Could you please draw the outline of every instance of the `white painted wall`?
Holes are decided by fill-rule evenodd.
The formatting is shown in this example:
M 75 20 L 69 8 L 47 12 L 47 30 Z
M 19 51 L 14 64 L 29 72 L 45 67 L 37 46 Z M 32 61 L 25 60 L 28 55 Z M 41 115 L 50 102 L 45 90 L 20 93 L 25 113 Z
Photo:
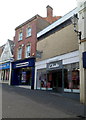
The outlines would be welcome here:
M 2 53 L 0 58 L 0 62 L 3 63 L 5 61 L 10 60 L 11 56 L 12 57 L 14 56 L 12 55 L 9 43 L 9 41 L 7 41 L 7 42 Z
M 11 52 L 10 43 L 9 45 L 9 40 L 8 40 L 1 55 L 0 60 L 0 64 L 2 64 L 3 62 L 3 64 L 7 62 L 10 62 L 12 60 L 10 59 L 14 57 L 13 56 Z M 10 69 L 9 82 L 8 80 L 9 84 L 10 86 L 11 73 L 11 69 Z M 1 70 L 0 72 L 0 79 L 1 77 Z

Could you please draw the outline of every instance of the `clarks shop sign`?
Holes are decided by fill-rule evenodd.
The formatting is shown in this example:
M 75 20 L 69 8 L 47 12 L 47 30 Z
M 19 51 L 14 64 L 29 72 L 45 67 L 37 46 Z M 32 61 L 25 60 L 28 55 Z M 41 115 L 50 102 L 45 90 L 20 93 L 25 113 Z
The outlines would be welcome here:
M 47 65 L 47 70 L 48 70 L 61 69 L 62 67 L 62 61 L 57 61 L 49 63 Z

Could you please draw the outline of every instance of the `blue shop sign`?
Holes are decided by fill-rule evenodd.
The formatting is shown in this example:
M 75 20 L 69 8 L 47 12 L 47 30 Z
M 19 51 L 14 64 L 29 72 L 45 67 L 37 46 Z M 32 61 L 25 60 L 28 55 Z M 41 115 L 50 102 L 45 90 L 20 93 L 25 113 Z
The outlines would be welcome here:
M 86 68 L 86 52 L 83 52 L 83 68 Z
M 0 70 L 7 69 L 11 68 L 10 67 L 10 62 L 5 63 L 0 65 Z
M 12 68 L 14 69 L 27 67 L 34 67 L 35 65 L 35 59 L 34 58 L 30 58 L 28 59 L 21 60 L 13 62 L 12 63 Z

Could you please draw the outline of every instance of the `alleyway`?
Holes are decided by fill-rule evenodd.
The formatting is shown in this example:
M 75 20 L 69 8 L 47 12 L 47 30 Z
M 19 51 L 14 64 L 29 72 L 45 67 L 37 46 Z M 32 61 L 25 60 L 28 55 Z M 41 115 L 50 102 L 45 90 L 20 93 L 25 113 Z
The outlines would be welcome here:
M 53 94 L 50 92 L 42 91 L 32 90 L 21 88 L 10 86 L 3 84 L 2 87 L 2 114 L 3 118 L 76 118 L 76 116 L 83 115 L 83 110 L 84 110 L 82 105 L 77 101 L 70 99 L 57 95 Z

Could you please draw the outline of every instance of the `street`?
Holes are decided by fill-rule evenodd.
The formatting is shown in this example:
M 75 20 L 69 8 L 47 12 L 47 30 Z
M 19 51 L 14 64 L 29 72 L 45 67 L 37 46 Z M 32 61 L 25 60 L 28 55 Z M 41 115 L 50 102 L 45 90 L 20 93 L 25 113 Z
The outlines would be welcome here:
M 80 115 L 83 114 L 83 106 L 76 101 L 57 95 L 51 93 L 53 92 L 49 92 L 37 90 L 31 90 L 23 88 L 16 87 L 12 86 L 8 86 L 7 84 L 3 84 L 2 87 L 2 118 L 76 118 Z

